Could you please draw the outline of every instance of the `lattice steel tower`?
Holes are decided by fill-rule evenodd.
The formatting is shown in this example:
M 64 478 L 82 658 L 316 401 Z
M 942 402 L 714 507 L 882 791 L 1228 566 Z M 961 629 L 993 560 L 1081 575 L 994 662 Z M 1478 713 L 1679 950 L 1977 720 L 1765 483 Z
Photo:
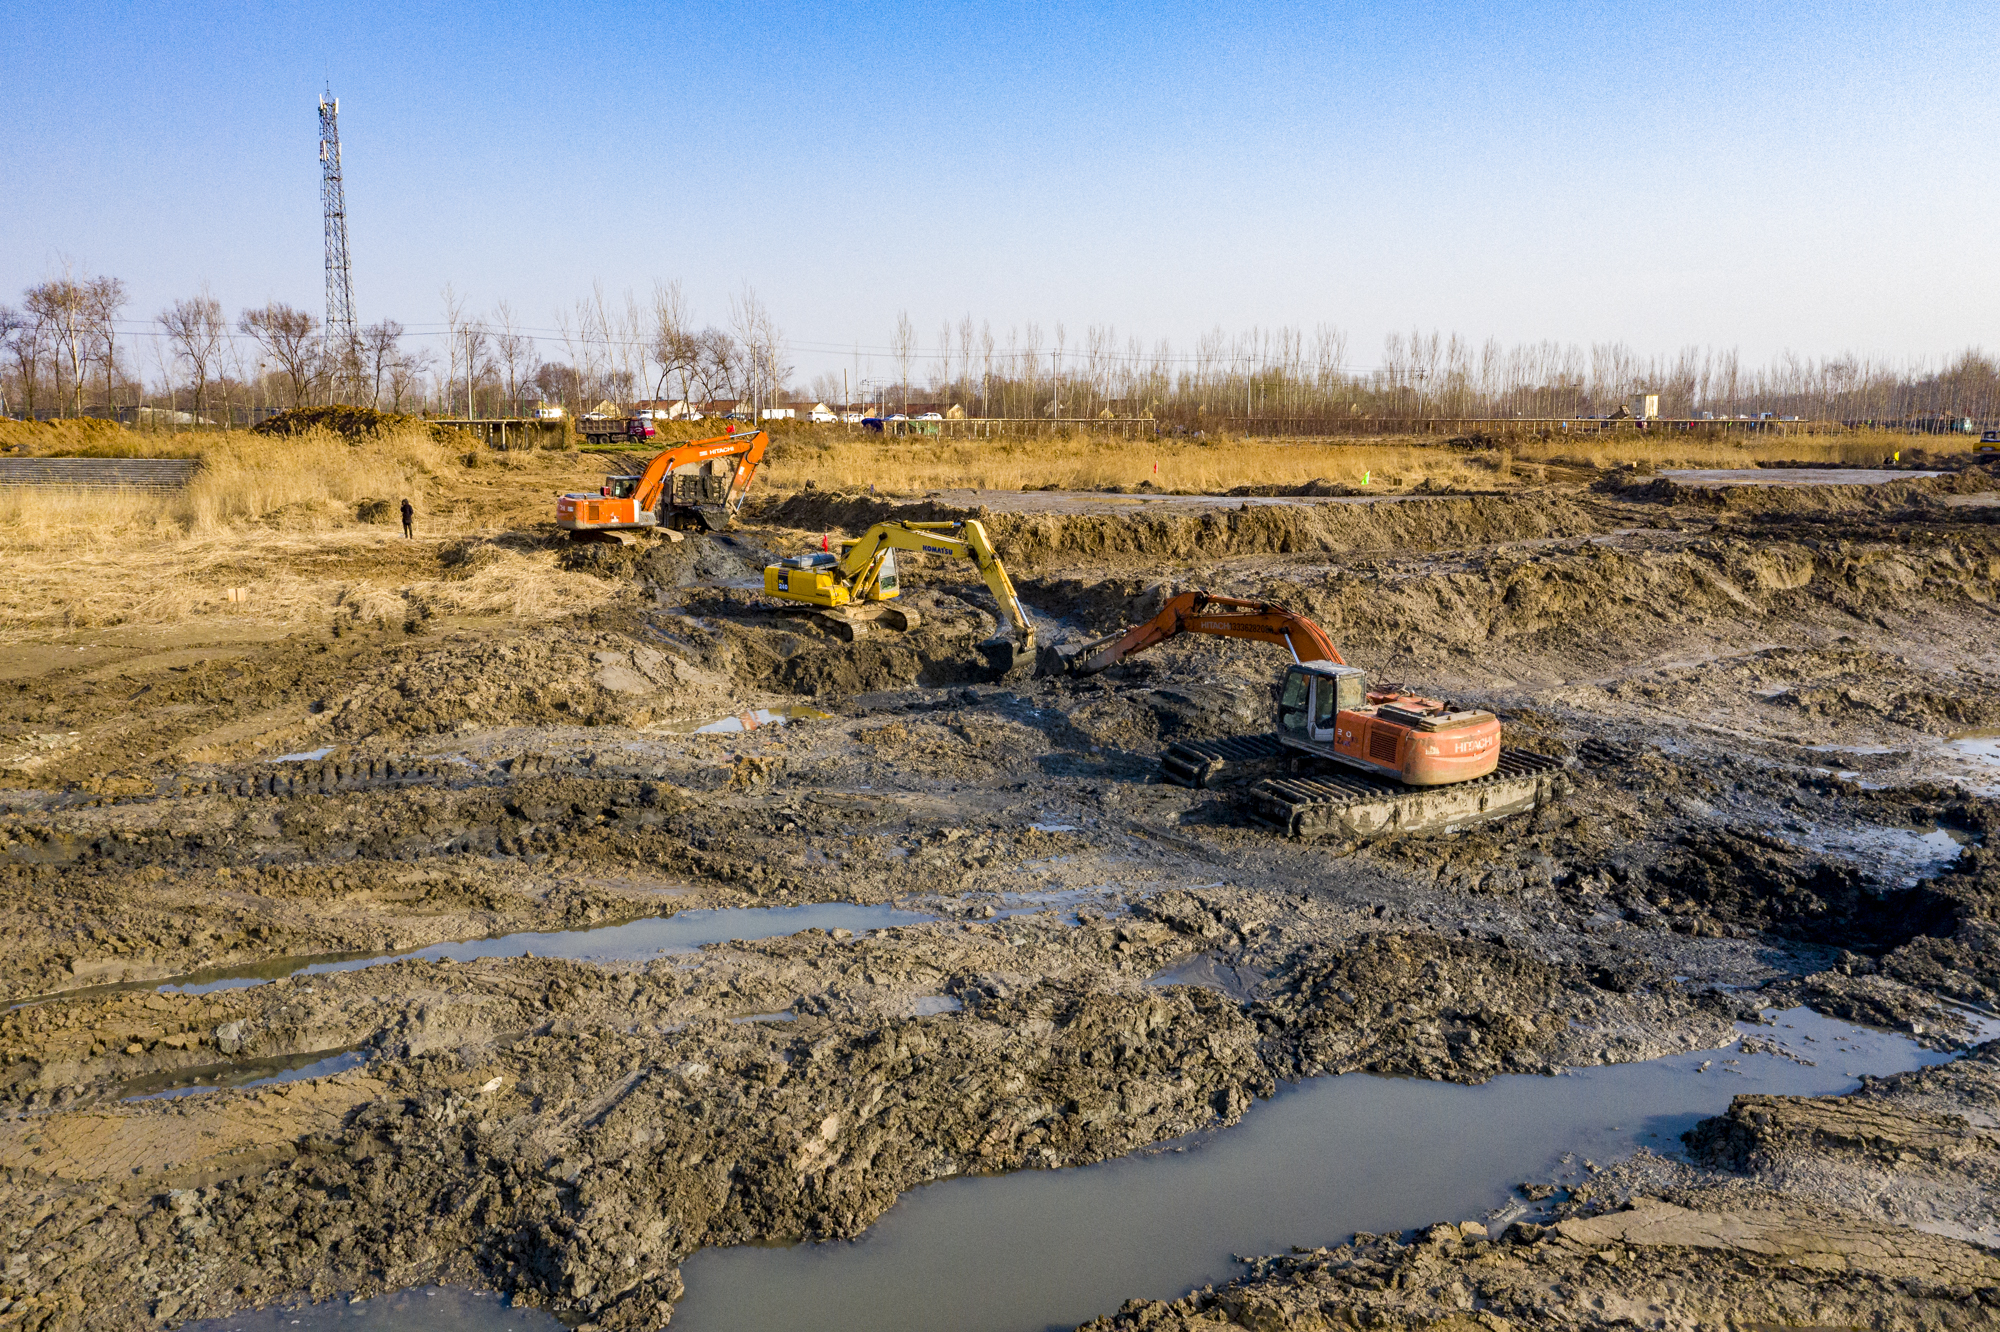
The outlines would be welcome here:
M 319 100 L 320 150 L 325 241 L 325 336 L 329 352 L 342 363 L 358 354 L 359 337 L 353 299 L 339 137 L 337 124 L 338 102 L 330 96 L 330 90 Z

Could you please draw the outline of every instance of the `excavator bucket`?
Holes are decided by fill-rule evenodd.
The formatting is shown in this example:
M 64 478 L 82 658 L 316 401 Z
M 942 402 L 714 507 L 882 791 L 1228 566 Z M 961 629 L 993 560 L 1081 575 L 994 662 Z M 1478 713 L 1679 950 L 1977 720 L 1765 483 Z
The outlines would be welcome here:
M 1025 646 L 1014 640 L 1001 635 L 981 642 L 978 646 L 988 665 L 995 673 L 1004 675 L 1028 666 L 1035 661 L 1035 653 L 1032 645 Z

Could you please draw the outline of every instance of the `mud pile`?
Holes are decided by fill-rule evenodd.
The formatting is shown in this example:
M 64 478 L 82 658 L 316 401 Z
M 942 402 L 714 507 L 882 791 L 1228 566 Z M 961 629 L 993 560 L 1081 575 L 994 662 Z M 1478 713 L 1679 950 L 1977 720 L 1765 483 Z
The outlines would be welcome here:
M 758 512 L 759 520 L 778 526 L 859 533 L 874 523 L 892 519 L 928 521 L 979 519 L 1011 571 L 1026 573 L 1076 566 L 1199 561 L 1255 554 L 1334 554 L 1364 551 L 1435 550 L 1598 532 L 1602 523 L 1590 510 L 1563 495 L 1547 494 L 1528 504 L 1512 498 L 1403 499 L 1363 504 L 1222 507 L 1198 513 L 1142 513 L 1114 515 L 1023 514 L 950 506 L 928 501 L 897 503 L 877 498 L 803 492 Z
M 451 732 L 463 726 L 521 725 L 642 726 L 657 716 L 700 715 L 727 707 L 728 686 L 670 653 L 634 643 L 629 637 L 601 632 L 551 631 L 504 641 L 485 639 L 397 657 L 369 682 L 327 702 L 331 734 L 360 741 Z
M 1168 1303 L 1136 1300 L 1079 1332 L 1192 1332 L 1237 1327 L 1283 1332 L 1339 1326 L 1600 1328 L 1615 1325 L 1974 1328 L 2000 1317 L 2000 1260 L 1974 1245 L 1772 1199 L 1751 1206 L 1698 1193 L 1674 1199 L 1638 1199 L 1623 1209 L 1545 1227 L 1517 1223 L 1495 1238 L 1479 1223 L 1433 1225 L 1413 1241 L 1359 1234 L 1346 1246 L 1258 1260 L 1248 1278 Z

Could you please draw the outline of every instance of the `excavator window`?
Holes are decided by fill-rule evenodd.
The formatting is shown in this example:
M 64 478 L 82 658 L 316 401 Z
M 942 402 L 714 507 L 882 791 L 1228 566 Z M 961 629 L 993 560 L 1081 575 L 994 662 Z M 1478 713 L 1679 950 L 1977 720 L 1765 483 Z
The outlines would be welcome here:
M 607 479 L 607 492 L 610 497 L 617 498 L 631 498 L 640 478 L 634 477 L 612 477 Z
M 886 551 L 879 569 L 878 587 L 879 595 L 884 598 L 892 597 L 899 594 L 899 575 L 894 551 Z
M 1323 730 L 1333 727 L 1335 715 L 1340 706 L 1338 685 L 1343 682 L 1333 679 L 1321 678 L 1316 682 L 1314 717 L 1314 730 Z
M 1310 703 L 1310 676 L 1307 672 L 1294 670 L 1287 674 L 1279 706 L 1279 725 L 1281 730 L 1302 737 L 1308 735 L 1308 715 Z
M 1365 672 L 1359 669 L 1344 668 L 1337 671 L 1335 681 L 1331 682 L 1337 690 L 1337 708 L 1342 711 L 1357 710 L 1367 706 L 1367 688 Z

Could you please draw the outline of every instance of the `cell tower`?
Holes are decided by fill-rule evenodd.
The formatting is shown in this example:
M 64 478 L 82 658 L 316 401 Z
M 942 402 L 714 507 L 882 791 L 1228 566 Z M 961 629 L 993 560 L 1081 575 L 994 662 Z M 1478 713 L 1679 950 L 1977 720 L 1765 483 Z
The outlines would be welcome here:
M 343 364 L 357 356 L 359 339 L 353 299 L 338 126 L 338 101 L 330 96 L 330 90 L 319 100 L 320 150 L 325 241 L 325 276 L 326 298 L 325 336 L 329 352 Z

